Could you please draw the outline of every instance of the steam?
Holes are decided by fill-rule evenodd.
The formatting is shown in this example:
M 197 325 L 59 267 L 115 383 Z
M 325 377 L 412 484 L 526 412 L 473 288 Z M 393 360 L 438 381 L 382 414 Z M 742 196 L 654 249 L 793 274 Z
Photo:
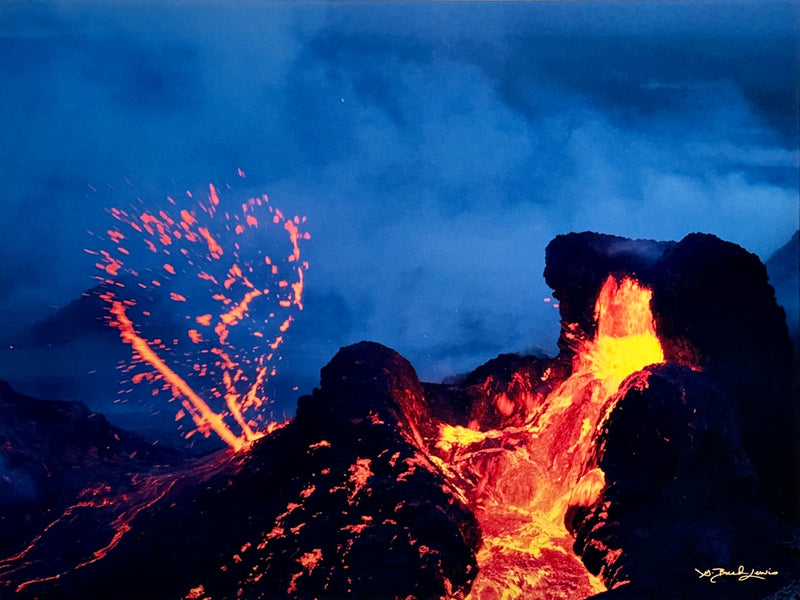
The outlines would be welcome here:
M 0 455 L 0 490 L 2 490 L 2 503 L 6 507 L 33 501 L 39 498 L 39 494 L 36 484 L 31 476 L 23 469 L 11 467 L 4 455 Z
M 89 287 L 94 261 L 82 253 L 88 229 L 104 230 L 103 208 L 137 195 L 152 203 L 208 181 L 232 181 L 239 166 L 247 172 L 252 195 L 267 193 L 291 214 L 307 214 L 313 241 L 306 252 L 313 269 L 306 276 L 305 313 L 285 342 L 285 368 L 295 379 L 312 379 L 339 346 L 369 338 L 397 348 L 430 380 L 468 369 L 498 353 L 537 347 L 554 352 L 559 322 L 542 279 L 544 247 L 553 236 L 571 230 L 594 230 L 636 238 L 677 239 L 697 229 L 715 233 L 765 257 L 789 238 L 797 223 L 795 63 L 792 2 L 777 2 L 769 12 L 743 4 L 735 11 L 713 6 L 598 6 L 533 4 L 474 8 L 456 5 L 375 6 L 269 5 L 238 10 L 173 4 L 154 17 L 149 7 L 8 7 L 0 41 L 16 58 L 0 66 L 5 100 L 2 105 L 0 234 L 7 243 L 0 247 L 1 318 L 7 323 L 32 324 Z

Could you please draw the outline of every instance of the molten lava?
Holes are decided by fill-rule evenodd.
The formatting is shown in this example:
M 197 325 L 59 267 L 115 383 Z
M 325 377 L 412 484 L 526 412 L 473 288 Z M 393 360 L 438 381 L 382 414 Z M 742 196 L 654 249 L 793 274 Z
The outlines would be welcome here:
M 483 543 L 477 552 L 478 571 L 469 596 L 472 600 L 582 599 L 605 590 L 601 581 L 587 572 L 576 553 L 564 519 L 570 507 L 591 507 L 605 490 L 606 474 L 591 461 L 596 439 L 618 398 L 618 389 L 627 376 L 664 359 L 650 307 L 652 292 L 630 277 L 607 277 L 595 302 L 595 334 L 583 335 L 572 325 L 575 343 L 571 366 L 551 362 L 543 372 L 514 371 L 502 392 L 491 385 L 491 377 L 476 386 L 498 416 L 491 426 L 481 427 L 481 415 L 473 415 L 468 428 L 441 423 L 433 449 L 424 446 L 421 417 L 413 402 L 398 401 L 409 419 L 398 447 L 415 449 L 402 460 L 409 468 L 398 476 L 393 470 L 402 453 L 354 454 L 342 480 L 334 481 L 330 465 L 299 481 L 291 468 L 292 492 L 284 511 L 270 518 L 268 527 L 244 538 L 220 572 L 249 565 L 237 593 L 271 575 L 270 569 L 288 557 L 294 567 L 283 590 L 290 598 L 304 595 L 303 587 L 350 553 L 360 535 L 369 543 L 372 526 L 399 528 L 396 514 L 381 521 L 358 508 L 372 505 L 364 499 L 384 487 L 399 501 L 394 510 L 415 499 L 407 482 L 419 467 L 437 478 L 436 484 L 453 504 L 466 504 L 480 525 Z M 214 433 L 236 452 L 275 428 L 263 420 L 264 384 L 276 372 L 272 361 L 294 319 L 292 311 L 301 309 L 306 262 L 301 262 L 302 218 L 288 218 L 268 205 L 266 197 L 248 200 L 238 213 L 223 212 L 223 200 L 212 185 L 208 201 L 197 210 L 182 209 L 176 219 L 164 211 L 133 216 L 115 209 L 111 214 L 131 230 L 110 229 L 108 237 L 118 249 L 97 253 L 112 325 L 133 351 L 134 363 L 127 368 L 131 381 L 159 385 L 182 403 L 175 420 L 191 415 L 195 427 L 186 435 Z M 69 571 L 87 567 L 116 549 L 138 515 L 183 486 L 246 463 L 255 453 L 221 456 L 187 466 L 185 471 L 151 477 L 129 494 L 102 493 L 69 507 L 22 551 L 0 562 L 0 578 L 19 577 L 18 591 L 59 579 Z M 101 514 L 108 524 L 94 550 L 68 567 L 49 569 L 41 576 L 36 562 L 39 545 L 79 518 L 87 520 Z M 324 496 L 341 497 L 339 514 L 355 517 L 337 530 L 350 537 L 333 548 L 323 536 L 301 541 L 316 514 L 326 522 Z M 180 339 L 164 340 L 143 330 L 165 304 L 176 311 L 184 328 Z M 284 244 L 278 259 L 259 252 L 264 240 L 250 246 L 245 239 L 262 223 L 279 224 Z M 126 297 L 126 275 L 161 303 Z M 184 598 L 205 598 L 213 581 L 193 581 Z M 136 247 L 157 259 L 140 274 L 133 267 Z M 329 451 L 337 445 L 323 439 L 308 445 L 308 452 Z M 370 411 L 367 422 L 389 428 L 389 418 Z M 426 543 L 416 546 L 421 558 L 433 552 Z M 453 588 L 438 563 L 448 595 Z M 408 528 L 409 545 L 418 543 Z
M 664 355 L 656 331 L 650 307 L 652 291 L 642 287 L 628 276 L 620 282 L 610 275 L 602 287 L 595 306 L 595 316 L 597 331 L 594 340 L 585 344 L 577 356 L 579 361 L 574 370 L 578 372 L 588 370 L 594 377 L 602 382 L 608 393 L 614 393 L 626 377 L 648 365 L 664 362 Z
M 172 388 L 175 394 L 184 397 L 189 401 L 183 405 L 192 415 L 198 427 L 202 430 L 213 430 L 218 436 L 235 450 L 241 449 L 243 441 L 231 432 L 220 415 L 211 410 L 207 403 L 201 399 L 183 379 L 172 370 L 166 364 L 151 348 L 147 341 L 136 334 L 132 323 L 126 314 L 124 304 L 115 300 L 112 305 L 111 312 L 117 319 L 111 323 L 119 329 L 123 341 L 131 345 L 136 356 L 153 366 Z
M 440 466 L 460 489 L 479 520 L 485 540 L 478 554 L 479 572 L 470 595 L 474 600 L 540 598 L 582 598 L 605 590 L 599 579 L 590 575 L 572 550 L 573 541 L 563 522 L 568 505 L 589 506 L 604 488 L 606 478 L 600 468 L 587 468 L 596 435 L 617 399 L 614 395 L 623 379 L 650 364 L 664 362 L 650 307 L 652 292 L 627 276 L 621 281 L 610 275 L 599 292 L 595 307 L 596 334 L 577 344 L 571 375 L 537 404 L 534 383 L 515 387 L 518 398 L 506 398 L 498 407 L 501 413 L 512 404 L 529 408 L 524 425 L 483 431 L 447 425 L 441 427 L 438 444 Z
M 207 436 L 213 431 L 233 450 L 240 450 L 262 435 L 258 432 L 272 425 L 260 409 L 266 403 L 264 384 L 275 372 L 276 353 L 293 319 L 292 310 L 302 310 L 304 274 L 309 265 L 301 260 L 301 242 L 310 238 L 301 228 L 306 218 L 288 218 L 270 205 L 266 196 L 251 198 L 240 205 L 240 212 L 223 212 L 220 196 L 214 185 L 209 185 L 208 200 L 191 208 L 183 208 L 174 217 L 164 210 L 134 214 L 112 208 L 111 215 L 131 230 L 111 229 L 106 233 L 116 250 L 87 251 L 102 258 L 96 265 L 105 273 L 100 279 L 108 290 L 100 296 L 110 305 L 111 325 L 118 329 L 124 342 L 131 345 L 135 361 L 127 370 L 147 369 L 130 376 L 134 384 L 145 380 L 170 391 L 173 399 L 180 398 L 184 410 L 178 411 L 176 420 L 187 414 L 191 416 L 195 427 L 184 434 L 187 439 L 198 431 Z M 189 323 L 184 337 L 165 344 L 157 331 L 150 341 L 138 330 L 164 309 L 156 300 L 165 297 L 176 303 L 171 312 Z M 268 241 L 259 230 L 260 223 L 276 224 L 288 236 L 289 248 L 278 248 L 279 257 L 273 258 L 262 251 Z M 125 294 L 127 284 L 122 275 L 134 278 L 138 288 L 149 291 L 155 307 L 141 306 L 143 299 L 134 300 Z M 157 268 L 145 268 L 146 275 L 140 275 L 140 264 L 147 264 L 146 260 L 135 261 L 136 251 L 161 255 Z M 181 356 L 177 350 L 188 341 L 193 346 Z
M 276 352 L 294 318 L 291 312 L 302 309 L 303 275 L 309 264 L 301 260 L 300 244 L 310 236 L 301 230 L 305 218 L 288 218 L 269 205 L 267 197 L 251 198 L 241 205 L 241 212 L 221 212 L 221 200 L 215 187 L 210 184 L 208 203 L 182 209 L 175 218 L 164 210 L 131 214 L 115 207 L 110 214 L 123 225 L 105 232 L 114 249 L 87 252 L 97 257 L 103 291 L 98 295 L 109 306 L 109 324 L 117 329 L 123 342 L 130 345 L 135 359 L 126 368 L 132 383 L 148 382 L 170 392 L 173 400 L 180 398 L 182 408 L 176 411 L 176 422 L 190 414 L 195 425 L 185 436 L 214 433 L 236 452 L 279 427 L 264 416 L 264 382 L 275 373 Z M 158 474 L 131 474 L 123 490 L 114 491 L 109 485 L 99 484 L 88 487 L 19 552 L 0 560 L 0 585 L 16 580 L 16 592 L 57 579 L 97 562 L 117 547 L 139 514 L 158 503 L 175 488 L 233 467 L 230 454 L 192 461 L 185 469 L 152 468 Z M 48 543 L 58 548 L 74 523 L 92 522 L 93 542 L 87 542 L 82 550 L 69 550 L 77 559 L 42 568 L 41 552 L 46 552 Z M 189 325 L 181 338 L 165 342 L 160 331 L 148 337 L 141 330 L 167 306 L 170 314 Z M 288 236 L 289 246 L 280 247 L 274 260 L 261 250 L 271 240 L 258 231 L 260 222 L 277 224 Z M 303 567 L 310 572 L 319 558 L 314 553 L 304 557 Z M 190 351 L 180 354 L 182 343 L 191 344 Z M 138 295 L 127 292 L 130 286 Z

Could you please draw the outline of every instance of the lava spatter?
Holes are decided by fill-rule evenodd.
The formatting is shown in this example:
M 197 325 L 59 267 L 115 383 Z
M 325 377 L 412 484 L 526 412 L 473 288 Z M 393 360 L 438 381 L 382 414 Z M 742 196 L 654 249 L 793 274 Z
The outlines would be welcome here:
M 263 409 L 266 402 L 265 383 L 275 375 L 279 349 L 297 311 L 303 308 L 304 275 L 309 264 L 301 259 L 301 246 L 310 236 L 304 229 L 305 217 L 288 217 L 270 204 L 266 195 L 245 200 L 231 209 L 212 183 L 205 202 L 199 202 L 187 191 L 189 206 L 180 209 L 176 200 L 169 198 L 171 209 L 154 211 L 127 211 L 115 208 L 109 212 L 118 223 L 105 233 L 115 247 L 94 252 L 105 290 L 101 296 L 108 304 L 111 324 L 133 351 L 133 362 L 124 369 L 132 382 L 150 381 L 157 396 L 164 390 L 183 405 L 178 416 L 190 415 L 194 424 L 184 435 L 187 439 L 198 432 L 208 437 L 213 432 L 236 451 L 258 438 L 270 422 Z M 184 329 L 182 334 L 173 335 L 174 326 Z M 168 331 L 172 339 L 167 341 L 162 338 Z M 158 322 L 164 332 L 151 323 Z

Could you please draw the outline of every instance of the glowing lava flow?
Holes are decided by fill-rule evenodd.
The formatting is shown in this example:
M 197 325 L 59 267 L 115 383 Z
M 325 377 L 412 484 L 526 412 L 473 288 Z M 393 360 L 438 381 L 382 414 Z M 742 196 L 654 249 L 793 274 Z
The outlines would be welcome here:
M 176 217 L 164 210 L 133 214 L 112 208 L 111 215 L 125 225 L 106 232 L 116 250 L 86 251 L 99 257 L 97 267 L 103 271 L 104 292 L 100 295 L 109 305 L 112 326 L 118 329 L 124 342 L 131 345 L 135 362 L 125 370 L 139 370 L 130 377 L 132 382 L 164 383 L 161 389 L 171 390 L 172 399 L 180 398 L 183 408 L 177 412 L 176 421 L 189 414 L 196 426 L 184 435 L 189 439 L 197 430 L 207 436 L 213 431 L 233 450 L 241 450 L 272 426 L 261 410 L 267 397 L 263 386 L 275 372 L 276 352 L 293 320 L 292 310 L 302 310 L 304 274 L 309 265 L 301 260 L 301 244 L 310 235 L 300 230 L 306 218 L 289 218 L 269 204 L 267 196 L 247 199 L 237 211 L 225 211 L 216 187 L 210 184 L 207 203 L 197 203 L 194 209 L 181 209 Z M 281 258 L 274 260 L 263 248 L 276 241 L 265 237 L 260 225 L 271 222 L 288 234 L 288 247 L 275 249 Z M 191 324 L 184 335 L 167 342 L 160 338 L 167 329 L 162 321 L 172 324 L 177 320 Z M 161 317 L 161 329 L 146 337 L 138 329 Z M 168 297 L 174 304 L 166 312 L 162 301 Z M 190 349 L 180 354 L 178 349 L 188 344 Z M 126 293 L 126 288 L 133 288 L 136 294 Z M 170 204 L 177 207 L 176 201 L 168 197 Z M 171 365 L 163 358 L 168 352 Z
M 132 524 L 139 514 L 156 505 L 171 493 L 184 487 L 205 481 L 230 464 L 229 455 L 212 454 L 211 456 L 192 460 L 179 468 L 173 468 L 168 465 L 155 465 L 149 473 L 126 473 L 116 492 L 109 483 L 101 482 L 94 483 L 82 490 L 73 504 L 64 508 L 60 515 L 49 522 L 22 550 L 11 556 L 0 559 L 0 585 L 16 580 L 15 591 L 29 593 L 28 588 L 60 579 L 68 573 L 82 569 L 102 560 L 112 552 L 132 529 Z M 86 535 L 81 540 L 73 537 L 76 525 Z M 59 555 L 51 554 L 54 547 L 64 549 Z
M 107 543 L 93 552 L 78 563 L 66 570 L 59 571 L 51 575 L 39 577 L 25 581 L 17 586 L 15 591 L 19 593 L 29 586 L 59 579 L 68 572 L 88 566 L 105 558 L 131 529 L 131 523 L 138 514 L 159 502 L 175 485 L 177 477 L 148 477 L 133 494 L 125 498 L 125 503 L 114 501 L 104 495 L 105 490 L 88 488 L 81 493 L 86 496 L 93 494 L 99 497 L 82 500 L 66 509 L 60 516 L 45 527 L 41 534 L 35 537 L 25 549 L 16 555 L 0 561 L 0 581 L 15 571 L 22 571 L 36 564 L 40 559 L 25 561 L 27 554 L 37 549 L 37 544 L 56 527 L 62 527 L 67 523 L 90 515 L 97 520 L 97 511 L 105 511 L 111 513 L 114 517 L 107 526 L 110 531 L 104 532 L 106 536 L 111 536 Z
M 575 368 L 575 372 L 588 371 L 597 379 L 602 381 L 607 393 L 612 395 L 626 377 L 648 365 L 665 361 L 663 351 L 656 333 L 650 306 L 652 291 L 641 287 L 632 278 L 625 278 L 620 282 L 610 275 L 601 289 L 595 308 L 595 319 L 597 323 L 597 332 L 593 341 L 584 345 L 577 357 L 579 361 Z
M 520 405 L 531 407 L 524 425 L 483 431 L 443 425 L 437 447 L 441 451 L 439 464 L 458 484 L 480 522 L 485 540 L 478 554 L 479 572 L 470 595 L 473 600 L 506 600 L 526 598 L 583 598 L 605 590 L 600 580 L 589 574 L 572 551 L 572 539 L 563 523 L 568 505 L 590 505 L 605 486 L 604 472 L 597 468 L 586 471 L 595 436 L 617 399 L 614 395 L 623 379 L 650 364 L 664 362 L 650 307 L 652 292 L 628 277 L 618 280 L 609 275 L 598 296 L 595 307 L 596 333 L 593 339 L 580 342 L 573 359 L 572 374 L 536 406 L 531 391 L 537 382 L 531 382 Z
M 212 411 L 206 402 L 200 398 L 182 378 L 169 368 L 166 364 L 150 347 L 145 340 L 136 334 L 132 323 L 126 314 L 123 302 L 113 301 L 111 312 L 117 319 L 111 323 L 119 329 L 123 341 L 131 345 L 136 355 L 154 367 L 172 387 L 175 393 L 184 396 L 192 404 L 184 404 L 188 409 L 190 405 L 194 410 L 195 421 L 199 428 L 210 428 L 214 431 L 229 445 L 235 450 L 241 449 L 244 441 L 232 433 L 223 420 L 222 416 Z M 244 433 L 253 433 L 249 429 Z

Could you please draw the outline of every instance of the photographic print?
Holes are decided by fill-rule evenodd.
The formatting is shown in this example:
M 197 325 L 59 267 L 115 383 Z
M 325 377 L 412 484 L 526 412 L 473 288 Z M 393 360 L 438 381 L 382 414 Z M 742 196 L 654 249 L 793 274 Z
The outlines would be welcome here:
M 585 600 L 797 600 L 800 596 L 800 314 L 799 6 L 796 0 L 443 2 L 6 1 L 0 5 L 0 526 L 0 597 L 27 600 Z

